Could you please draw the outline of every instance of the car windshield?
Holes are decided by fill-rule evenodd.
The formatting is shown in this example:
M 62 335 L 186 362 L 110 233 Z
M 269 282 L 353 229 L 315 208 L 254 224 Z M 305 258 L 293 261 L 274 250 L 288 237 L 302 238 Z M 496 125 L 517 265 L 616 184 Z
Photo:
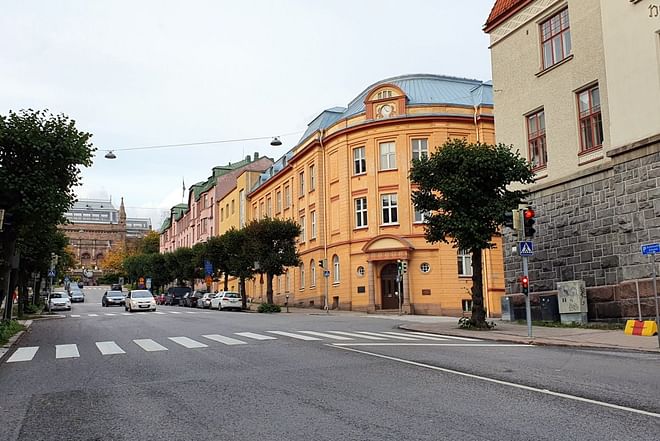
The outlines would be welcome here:
M 227 298 L 238 298 L 241 296 L 237 293 L 225 293 L 225 295 L 223 295 Z
M 123 295 L 121 291 L 109 291 L 108 293 L 107 291 L 107 296 L 114 296 L 112 297 L 122 296 L 123 298 Z
M 131 293 L 131 297 L 134 298 L 151 298 L 152 296 L 150 292 L 148 291 L 134 291 Z
M 51 294 L 51 298 L 66 298 L 67 296 L 67 294 L 65 293 L 59 292 L 55 292 Z

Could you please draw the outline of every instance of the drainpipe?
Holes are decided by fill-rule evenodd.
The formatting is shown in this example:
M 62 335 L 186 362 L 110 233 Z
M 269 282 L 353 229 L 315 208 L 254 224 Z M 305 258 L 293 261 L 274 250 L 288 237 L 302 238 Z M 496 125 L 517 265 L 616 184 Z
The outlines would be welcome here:
M 476 104 L 473 106 L 474 110 L 473 117 L 475 127 L 476 135 L 477 142 L 480 142 L 479 129 L 477 119 L 477 115 L 478 107 Z
M 323 226 L 324 224 L 323 243 L 323 252 L 325 264 L 324 271 L 329 270 L 329 268 L 327 238 L 327 226 L 326 193 L 327 189 L 326 184 L 326 178 L 327 174 L 326 167 L 325 154 L 323 140 L 324 130 L 322 127 L 319 131 L 319 143 L 321 148 L 323 165 L 322 163 L 323 176 L 323 180 L 320 186 L 323 190 L 321 200 L 324 219 Z M 326 313 L 329 313 L 329 277 L 325 277 L 325 273 L 321 275 L 325 280 L 325 305 Z

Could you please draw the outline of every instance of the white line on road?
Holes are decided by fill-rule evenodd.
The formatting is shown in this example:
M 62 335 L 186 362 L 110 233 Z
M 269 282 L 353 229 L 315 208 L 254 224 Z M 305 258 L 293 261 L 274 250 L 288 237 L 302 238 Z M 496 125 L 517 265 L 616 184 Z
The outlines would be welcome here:
M 446 339 L 465 341 L 482 341 L 484 340 L 473 338 L 463 337 L 444 335 L 440 334 L 436 334 L 421 332 L 411 332 L 406 335 L 420 335 L 435 337 L 440 337 Z
M 353 340 L 352 338 L 334 335 L 326 333 L 319 332 L 313 331 L 298 331 L 298 332 L 306 334 L 313 335 L 319 337 L 329 338 L 331 339 L 343 341 L 348 341 Z
M 238 333 L 234 333 L 237 335 L 257 340 L 274 340 L 278 338 L 270 336 L 269 336 L 258 334 L 257 334 L 250 332 L 240 332 Z
M 154 314 L 163 315 L 164 315 L 167 313 L 159 311 L 155 311 Z
M 328 331 L 333 333 L 334 334 L 339 334 L 348 336 L 353 337 L 370 340 L 386 340 L 386 338 L 381 337 L 377 337 L 350 332 L 340 331 Z
M 112 313 L 106 313 L 103 315 L 108 316 L 115 316 L 118 314 Z
M 123 313 L 120 314 L 124 316 L 128 316 L 132 315 L 132 314 L 128 312 L 125 312 Z
M 201 335 L 204 337 L 208 339 L 223 343 L 223 344 L 230 345 L 236 345 L 247 344 L 246 342 L 236 339 L 215 334 L 210 334 L 212 335 Z
M 437 346 L 460 347 L 510 347 L 531 348 L 531 345 L 517 344 L 480 343 L 402 343 L 397 342 L 383 343 L 379 342 L 377 343 L 332 343 L 333 346 Z
M 384 334 L 387 334 L 395 336 L 413 337 L 416 339 L 432 340 L 437 341 L 442 341 L 446 340 L 445 338 L 438 336 L 429 336 L 418 334 L 403 333 L 393 332 L 384 332 Z
M 167 311 L 171 314 L 181 314 L 181 312 L 177 311 Z
M 71 314 L 70 317 L 75 318 L 79 318 L 82 316 L 78 314 Z
M 125 352 L 113 341 L 105 341 L 103 342 L 97 342 L 95 343 L 102 355 L 125 354 Z
M 38 346 L 36 347 L 28 347 L 18 348 L 14 353 L 7 361 L 7 363 L 14 362 L 31 361 L 34 357 L 39 348 Z
M 78 358 L 80 355 L 76 344 L 66 344 L 64 345 L 56 345 L 56 359 L 65 358 Z
M 138 340 L 133 340 L 136 344 L 146 351 L 150 352 L 155 351 L 167 351 L 168 349 L 151 339 L 136 339 Z
M 415 339 L 414 338 L 406 337 L 391 335 L 387 335 L 387 338 L 390 338 L 400 340 L 414 341 Z M 362 331 L 358 331 L 358 333 L 362 335 L 362 334 L 374 336 L 382 336 L 382 334 L 372 332 Z
M 187 314 L 197 314 L 197 312 L 193 311 L 186 311 Z
M 291 333 L 283 331 L 267 331 L 267 332 L 278 335 L 285 336 L 306 341 L 318 341 L 321 339 L 314 337 L 299 334 Z
M 98 314 L 88 314 L 89 317 L 98 317 Z
M 194 340 L 187 337 L 168 337 L 170 340 L 178 344 L 187 348 L 204 348 L 209 346 L 205 344 Z
M 344 350 L 393 361 L 438 371 L 493 383 L 529 391 L 568 399 L 614 409 L 640 414 L 657 418 L 660 418 L 660 414 L 618 405 L 553 391 L 547 390 L 510 382 L 449 369 L 385 355 L 365 351 L 342 346 L 342 344 L 332 344 L 327 346 L 329 346 Z

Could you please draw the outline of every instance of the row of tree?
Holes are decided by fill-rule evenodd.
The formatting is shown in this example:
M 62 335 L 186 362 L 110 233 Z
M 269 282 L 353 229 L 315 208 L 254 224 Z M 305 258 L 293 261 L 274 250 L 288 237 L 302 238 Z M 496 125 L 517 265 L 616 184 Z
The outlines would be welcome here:
M 13 293 L 18 286 L 19 294 L 19 314 L 26 303 L 32 274 L 46 275 L 52 263 L 57 261 L 56 270 L 60 271 L 71 265 L 71 255 L 67 251 L 68 240 L 56 227 L 65 221 L 64 216 L 76 200 L 73 189 L 80 182 L 80 167 L 91 166 L 94 149 L 90 141 L 92 135 L 78 130 L 74 121 L 63 115 L 53 115 L 46 111 L 23 110 L 19 112 L 10 111 L 8 115 L 0 115 L 0 210 L 5 211 L 0 236 L 0 303 L 6 297 L 4 319 L 11 319 Z
M 287 267 L 300 265 L 300 260 L 296 245 L 296 240 L 300 233 L 300 227 L 295 221 L 272 218 L 265 218 L 254 222 L 239 230 L 233 228 L 219 236 L 213 236 L 205 242 L 196 244 L 192 247 L 181 247 L 170 253 L 144 252 L 128 255 L 122 261 L 120 271 L 134 281 L 142 277 L 150 277 L 153 288 L 158 289 L 168 284 L 177 283 L 181 285 L 187 283 L 194 287 L 194 281 L 205 277 L 205 262 L 210 262 L 215 274 L 220 274 L 224 279 L 224 290 L 228 289 L 228 277 L 236 277 L 239 281 L 239 287 L 243 300 L 243 307 L 246 306 L 245 282 L 256 274 L 266 275 L 267 291 L 267 303 L 273 303 L 273 278 L 284 273 Z

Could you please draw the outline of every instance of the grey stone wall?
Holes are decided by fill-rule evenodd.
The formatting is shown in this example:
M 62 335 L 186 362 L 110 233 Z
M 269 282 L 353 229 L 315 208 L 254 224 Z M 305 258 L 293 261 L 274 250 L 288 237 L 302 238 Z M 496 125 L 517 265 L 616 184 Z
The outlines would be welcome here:
M 616 286 L 628 281 L 651 278 L 652 268 L 648 256 L 642 256 L 640 250 L 642 244 L 660 242 L 660 135 L 608 153 L 612 160 L 610 164 L 589 170 L 571 180 L 554 184 L 539 185 L 527 198 L 536 212 L 536 235 L 534 239 L 534 256 L 529 259 L 530 291 L 538 293 L 555 291 L 557 282 L 573 280 L 584 280 L 589 292 L 594 292 L 593 287 Z M 504 230 L 506 294 L 519 293 L 518 277 L 522 274 L 521 258 L 511 249 L 517 241 L 510 230 Z

